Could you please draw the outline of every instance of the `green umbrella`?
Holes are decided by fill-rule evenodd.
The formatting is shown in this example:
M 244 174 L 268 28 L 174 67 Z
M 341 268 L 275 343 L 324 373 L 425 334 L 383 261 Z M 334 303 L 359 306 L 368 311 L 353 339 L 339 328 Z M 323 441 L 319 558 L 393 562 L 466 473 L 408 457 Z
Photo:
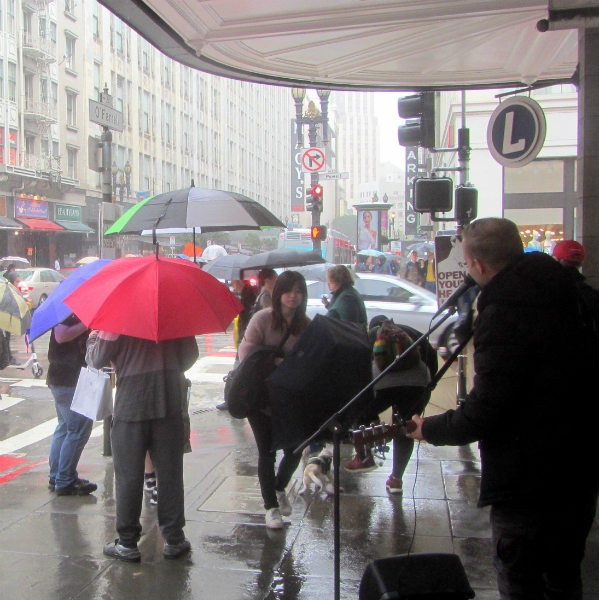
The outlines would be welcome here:
M 118 234 L 139 234 L 145 230 L 152 230 L 174 228 L 197 228 L 202 232 L 242 230 L 258 230 L 273 227 L 286 227 L 283 223 L 258 202 L 235 192 L 192 187 L 164 193 L 145 199 L 131 208 L 108 229 L 105 235 Z

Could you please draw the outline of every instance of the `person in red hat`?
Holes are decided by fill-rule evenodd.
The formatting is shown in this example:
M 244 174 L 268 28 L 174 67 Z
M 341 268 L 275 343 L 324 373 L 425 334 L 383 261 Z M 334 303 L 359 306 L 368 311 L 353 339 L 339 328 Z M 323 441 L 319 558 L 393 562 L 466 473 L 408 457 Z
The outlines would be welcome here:
M 586 255 L 584 247 L 578 242 L 574 240 L 562 240 L 556 244 L 553 253 L 553 257 L 557 259 L 562 264 L 567 267 L 573 267 L 577 269 L 581 267 Z
M 562 240 L 554 247 L 553 257 L 557 259 L 559 263 L 563 265 L 577 289 L 582 300 L 583 309 L 586 314 L 587 320 L 592 323 L 592 328 L 597 336 L 599 333 L 599 291 L 589 285 L 580 271 L 581 267 L 586 255 L 583 245 L 574 240 Z

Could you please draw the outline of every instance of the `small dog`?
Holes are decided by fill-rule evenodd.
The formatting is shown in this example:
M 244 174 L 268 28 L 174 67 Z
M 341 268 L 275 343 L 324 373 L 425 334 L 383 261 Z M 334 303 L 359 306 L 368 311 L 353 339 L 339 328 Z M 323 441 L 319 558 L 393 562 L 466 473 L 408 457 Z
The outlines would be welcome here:
M 310 484 L 314 482 L 315 493 L 322 491 L 329 495 L 334 495 L 334 487 L 331 481 L 330 474 L 333 455 L 331 449 L 324 447 L 319 455 L 309 459 L 307 465 L 304 470 L 303 478 L 303 482 L 298 494 L 302 495 L 310 488 Z

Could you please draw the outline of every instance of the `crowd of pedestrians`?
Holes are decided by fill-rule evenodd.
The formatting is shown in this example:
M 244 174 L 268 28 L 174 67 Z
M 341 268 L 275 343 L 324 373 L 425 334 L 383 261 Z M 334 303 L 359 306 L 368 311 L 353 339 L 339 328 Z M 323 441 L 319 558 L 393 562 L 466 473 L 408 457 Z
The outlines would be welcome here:
M 599 353 L 599 292 L 588 286 L 580 270 L 586 254 L 582 245 L 569 239 L 556 244 L 552 257 L 541 252 L 525 253 L 517 227 L 509 219 L 489 218 L 477 220 L 463 229 L 463 252 L 468 271 L 480 288 L 473 331 L 474 385 L 458 408 L 436 416 L 422 417 L 431 393 L 429 383 L 437 371 L 437 355 L 427 343 L 411 350 L 408 361 L 394 362 L 422 333 L 379 316 L 369 322 L 364 302 L 354 286 L 354 275 L 344 264 L 326 270 L 331 297 L 322 298 L 329 318 L 347 322 L 372 347 L 372 378 L 394 365 L 375 385 L 373 400 L 354 417 L 355 425 L 372 423 L 389 407 L 407 426 L 394 431 L 392 469 L 385 487 L 390 494 L 403 494 L 403 476 L 417 439 L 437 445 L 461 445 L 479 441 L 482 465 L 479 506 L 489 506 L 500 598 L 583 598 L 580 568 L 587 536 L 594 518 L 599 490 L 599 475 L 589 467 L 597 453 L 590 419 L 569 418 L 566 408 L 569 399 L 587 412 L 587 399 Z M 82 496 L 95 492 L 97 485 L 78 476 L 77 465 L 94 422 L 70 409 L 81 367 L 113 367 L 118 380 L 110 433 L 116 486 L 116 539 L 104 546 L 105 555 L 127 562 L 139 562 L 143 492 L 162 489 L 156 512 L 164 541 L 163 556 L 176 560 L 192 549 L 185 535 L 183 456 L 186 439 L 183 410 L 188 386 L 184 374 L 199 357 L 194 336 L 158 342 L 101 331 L 91 331 L 73 314 L 50 331 L 47 382 L 54 398 L 58 422 L 49 451 L 49 489 L 59 496 Z M 231 284 L 243 307 L 235 322 L 236 366 L 260 346 L 274 348 L 273 370 L 289 355 L 311 323 L 306 311 L 308 296 L 305 278 L 298 272 L 263 269 L 258 276 L 259 289 L 240 279 Z M 292 447 L 283 447 L 280 462 L 273 446 L 273 420 L 267 400 L 250 408 L 247 418 L 256 442 L 258 480 L 264 504 L 266 528 L 281 529 L 293 509 L 286 489 L 300 462 Z M 423 262 L 414 250 L 398 275 L 434 292 L 435 254 L 429 253 Z M 376 468 L 371 448 L 363 447 L 344 467 L 348 472 L 361 473 Z M 565 446 L 573 433 L 586 462 L 572 462 Z M 555 494 L 555 475 L 569 494 Z M 556 352 L 546 353 L 546 341 L 558 340 Z M 384 274 L 385 260 L 378 260 L 375 269 Z M 8 271 L 4 276 L 14 283 L 15 275 Z

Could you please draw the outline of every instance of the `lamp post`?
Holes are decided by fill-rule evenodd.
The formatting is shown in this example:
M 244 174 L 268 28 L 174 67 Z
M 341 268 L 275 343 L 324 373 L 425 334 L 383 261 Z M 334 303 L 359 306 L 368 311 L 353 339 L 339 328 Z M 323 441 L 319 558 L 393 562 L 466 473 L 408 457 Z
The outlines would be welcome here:
M 313 101 L 309 101 L 307 110 L 303 113 L 303 103 L 307 91 L 303 88 L 292 88 L 291 93 L 295 103 L 296 113 L 297 147 L 302 148 L 304 143 L 303 134 L 303 129 L 304 125 L 308 125 L 308 129 L 309 147 L 316 147 L 317 135 L 317 127 L 321 126 L 322 143 L 326 146 L 328 143 L 328 103 L 331 90 L 316 90 L 320 101 L 321 110 L 317 109 Z M 313 204 L 312 215 L 312 226 L 320 226 L 320 212 Z M 311 177 L 310 188 L 319 183 L 319 177 L 318 172 L 312 172 Z M 321 252 L 321 240 L 313 240 L 313 251 Z
M 113 190 L 118 189 L 119 193 L 120 202 L 124 202 L 124 194 L 126 189 L 127 195 L 127 199 L 129 199 L 130 193 L 131 167 L 128 160 L 122 172 L 115 163 L 117 162 L 113 162 L 111 170 L 112 176 L 112 182 Z M 117 175 L 119 179 L 117 183 Z
M 391 238 L 394 239 L 395 239 L 395 230 L 394 226 L 396 214 L 393 211 L 390 215 L 391 219 Z

